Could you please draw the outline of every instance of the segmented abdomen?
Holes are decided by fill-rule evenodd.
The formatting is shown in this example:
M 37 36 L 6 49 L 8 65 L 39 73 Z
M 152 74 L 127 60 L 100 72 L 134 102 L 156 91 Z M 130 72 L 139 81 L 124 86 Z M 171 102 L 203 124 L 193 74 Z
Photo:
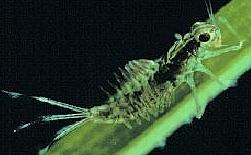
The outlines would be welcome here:
M 146 120 L 150 120 L 151 115 L 152 116 L 158 117 L 171 103 L 172 84 L 167 82 L 167 83 L 161 85 L 157 85 L 154 81 L 153 75 L 159 70 L 159 63 L 152 60 L 145 60 L 135 60 L 131 61 L 125 66 L 125 70 L 121 70 L 122 75 L 127 80 L 121 83 L 120 87 L 114 95 L 110 96 L 106 104 L 92 109 L 94 115 L 98 118 L 109 121 L 116 122 L 124 123 L 130 129 L 130 121 L 135 120 L 139 125 L 142 119 Z

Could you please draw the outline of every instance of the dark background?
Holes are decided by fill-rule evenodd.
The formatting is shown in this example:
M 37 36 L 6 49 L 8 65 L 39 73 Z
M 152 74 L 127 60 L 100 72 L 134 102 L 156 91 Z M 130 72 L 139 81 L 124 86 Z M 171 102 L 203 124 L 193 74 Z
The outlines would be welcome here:
M 99 88 L 100 84 L 109 89 L 106 83 L 106 79 L 114 80 L 112 73 L 118 71 L 117 67 L 123 67 L 128 61 L 141 58 L 152 59 L 160 57 L 175 42 L 174 33 L 179 33 L 183 35 L 188 32 L 191 25 L 196 21 L 204 20 L 208 17 L 203 0 L 184 1 L 180 0 L 147 0 L 141 1 L 121 0 L 117 1 L 75 0 L 35 0 L 1 0 L 0 5 L 0 77 L 1 89 L 32 95 L 48 97 L 60 101 L 86 107 L 90 107 L 101 104 L 105 99 L 105 95 Z M 237 86 L 226 90 L 209 104 L 202 119 L 193 121 L 190 125 L 186 125 L 177 130 L 166 142 L 166 147 L 159 149 L 154 149 L 150 154 L 231 154 L 250 154 L 251 144 L 250 130 L 251 126 L 251 102 L 251 71 L 241 76 Z M 12 132 L 17 126 L 44 114 L 62 114 L 70 111 L 41 104 L 27 97 L 21 97 L 17 99 L 12 99 L 1 93 L 1 154 L 33 154 L 50 142 L 56 131 L 62 127 L 75 121 L 72 120 L 53 122 L 54 123 L 36 125 L 17 133 Z M 212 0 L 212 4 L 214 12 L 229 1 L 224 0 L 220 1 Z

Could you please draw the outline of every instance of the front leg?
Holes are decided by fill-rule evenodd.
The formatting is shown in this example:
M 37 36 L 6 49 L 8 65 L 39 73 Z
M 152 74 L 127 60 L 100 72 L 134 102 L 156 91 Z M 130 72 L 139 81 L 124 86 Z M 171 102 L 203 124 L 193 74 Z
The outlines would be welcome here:
M 239 44 L 240 45 L 223 45 L 221 46 L 225 48 L 222 48 L 213 50 L 201 49 L 201 55 L 199 55 L 201 61 L 202 60 L 203 60 L 218 56 L 223 54 L 226 53 L 237 51 L 238 51 L 242 48 L 244 41 L 240 41 Z

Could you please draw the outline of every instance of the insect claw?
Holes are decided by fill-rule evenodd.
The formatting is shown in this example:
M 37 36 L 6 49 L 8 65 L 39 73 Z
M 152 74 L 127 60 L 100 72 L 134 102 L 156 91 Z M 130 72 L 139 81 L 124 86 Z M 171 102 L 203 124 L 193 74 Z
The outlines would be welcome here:
M 196 91 L 197 90 L 192 90 L 192 94 L 195 102 L 196 110 L 196 114 L 197 112 L 196 118 L 200 119 L 203 114 L 204 114 L 204 110 L 201 106 L 199 102 L 198 97 Z M 194 89 L 196 89 L 195 87 Z

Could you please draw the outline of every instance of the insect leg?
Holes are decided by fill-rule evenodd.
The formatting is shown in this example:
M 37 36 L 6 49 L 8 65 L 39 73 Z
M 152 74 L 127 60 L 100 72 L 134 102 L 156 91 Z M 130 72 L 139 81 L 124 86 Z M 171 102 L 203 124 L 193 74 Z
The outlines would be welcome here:
M 203 60 L 214 57 L 221 55 L 225 53 L 236 51 L 240 50 L 242 48 L 243 44 L 244 41 L 240 41 L 239 44 L 240 45 L 229 45 L 231 46 L 227 45 L 224 45 L 228 47 L 226 47 L 219 49 L 217 49 L 213 51 L 206 50 L 206 51 L 205 55 L 200 58 L 200 60 Z
M 216 75 L 209 69 L 201 63 L 197 63 L 195 70 L 196 71 L 198 71 L 204 73 L 208 75 L 214 80 L 218 83 L 225 88 L 227 88 L 227 84 L 225 84 L 225 82 Z
M 186 82 L 189 86 L 191 89 L 192 93 L 195 103 L 197 114 L 196 118 L 197 116 L 197 118 L 201 118 L 202 114 L 203 116 L 204 110 L 199 103 L 199 99 L 198 99 L 196 87 L 194 79 L 194 72 L 191 73 L 188 73 L 186 76 Z

